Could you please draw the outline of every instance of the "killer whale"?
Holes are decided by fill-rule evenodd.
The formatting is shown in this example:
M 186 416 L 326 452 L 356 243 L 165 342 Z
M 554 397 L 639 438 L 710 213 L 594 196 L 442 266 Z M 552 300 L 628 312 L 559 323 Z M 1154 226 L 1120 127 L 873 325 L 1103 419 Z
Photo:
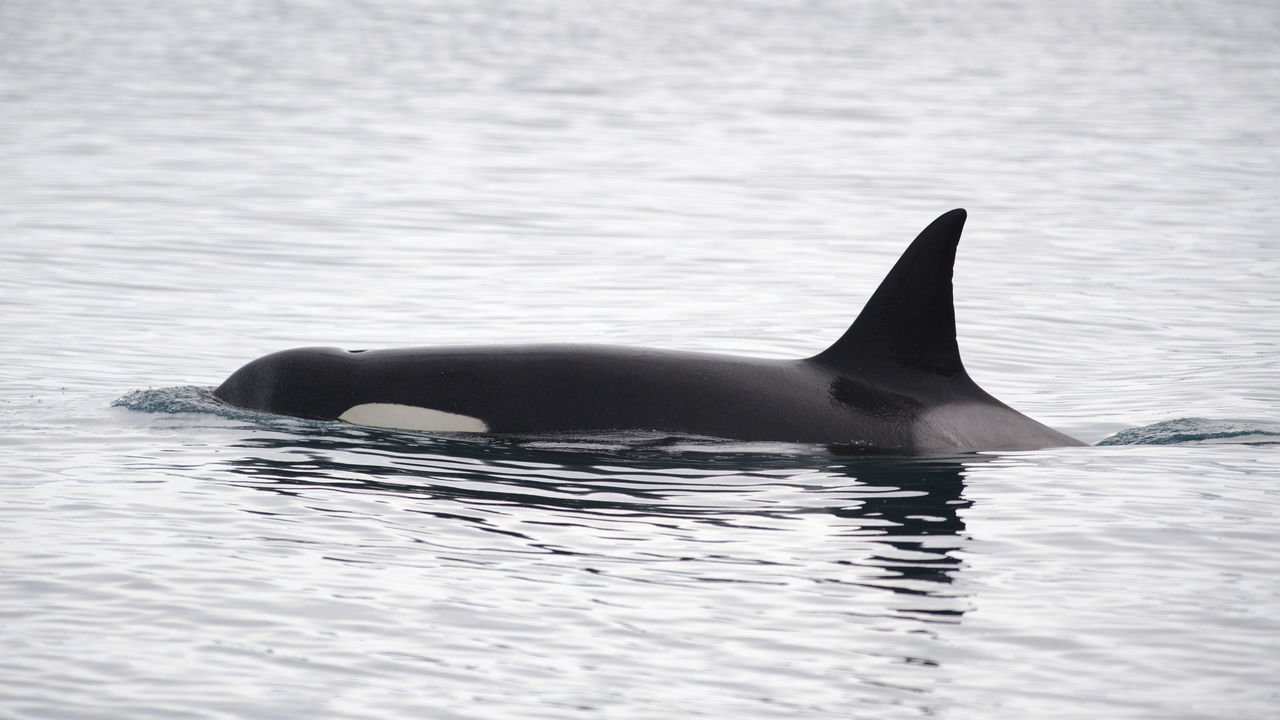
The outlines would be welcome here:
M 982 390 L 965 371 L 956 340 L 952 285 L 953 264 L 967 212 L 959 208 L 942 215 L 917 236 L 878 287 L 848 330 L 830 347 L 809 358 L 783 360 L 617 346 L 547 345 L 417 348 L 348 351 L 326 346 L 280 351 L 247 363 L 213 391 L 215 397 L 232 406 L 284 415 L 409 430 L 531 435 L 635 430 L 742 440 L 830 444 L 882 451 L 1013 450 L 1084 444 L 1019 413 Z

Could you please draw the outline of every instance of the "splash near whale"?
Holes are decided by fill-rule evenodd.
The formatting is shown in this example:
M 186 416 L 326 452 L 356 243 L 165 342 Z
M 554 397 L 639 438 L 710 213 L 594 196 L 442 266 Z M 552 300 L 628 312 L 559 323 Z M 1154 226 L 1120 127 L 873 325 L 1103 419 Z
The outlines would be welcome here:
M 420 348 L 353 351 L 323 347 L 291 349 L 264 356 L 238 369 L 213 394 L 232 406 L 285 415 L 407 430 L 529 435 L 637 430 L 741 440 L 833 444 L 885 451 L 1025 449 L 1084 444 L 1017 412 L 981 389 L 966 373 L 957 346 L 952 287 L 954 258 L 967 213 L 960 208 L 942 215 L 917 236 L 878 287 L 852 325 L 832 346 L 809 358 L 783 360 L 617 346 L 545 345 Z

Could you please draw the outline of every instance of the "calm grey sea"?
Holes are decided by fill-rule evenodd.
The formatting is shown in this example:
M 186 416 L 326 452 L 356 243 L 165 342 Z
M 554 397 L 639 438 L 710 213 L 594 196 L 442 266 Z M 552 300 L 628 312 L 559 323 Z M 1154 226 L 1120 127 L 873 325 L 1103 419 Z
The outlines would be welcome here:
M 1075 2 L 800 0 L 597 2 L 586 0 L 5 0 L 0 3 L 0 682 L 0 718 L 805 718 L 1280 718 L 1280 142 L 1280 6 L 1268 0 Z M 906 244 L 930 219 L 956 206 L 971 211 L 955 274 L 960 346 L 973 378 L 1014 407 L 1098 447 L 921 458 L 868 458 L 788 445 L 438 438 L 228 412 L 201 395 L 247 360 L 283 347 L 589 341 L 791 358 L 816 353 L 841 333 Z

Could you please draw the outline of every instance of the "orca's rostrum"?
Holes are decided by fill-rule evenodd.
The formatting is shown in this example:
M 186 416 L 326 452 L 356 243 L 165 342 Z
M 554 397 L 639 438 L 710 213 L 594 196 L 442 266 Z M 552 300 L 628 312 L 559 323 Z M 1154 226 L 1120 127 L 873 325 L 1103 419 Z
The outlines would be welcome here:
M 427 432 L 467 432 L 533 435 L 633 430 L 742 440 L 834 444 L 888 451 L 1025 449 L 1083 444 L 1008 407 L 978 387 L 963 367 L 956 340 L 952 286 L 952 264 L 967 213 L 959 208 L 937 218 L 909 246 L 844 335 L 825 351 L 807 359 L 781 360 L 620 346 L 554 345 L 416 348 L 356 351 L 320 347 L 285 350 L 254 360 L 231 375 L 213 394 L 222 401 L 238 407 L 300 417 Z

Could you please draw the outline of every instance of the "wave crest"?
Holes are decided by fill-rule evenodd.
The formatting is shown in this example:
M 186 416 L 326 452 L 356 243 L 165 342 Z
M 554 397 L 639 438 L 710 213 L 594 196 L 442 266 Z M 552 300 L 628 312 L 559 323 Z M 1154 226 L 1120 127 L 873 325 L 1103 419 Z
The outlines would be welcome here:
M 1129 445 L 1225 444 L 1267 445 L 1280 444 L 1280 423 L 1261 421 L 1216 420 L 1204 418 L 1182 418 L 1140 427 L 1122 430 L 1099 442 L 1102 446 Z

